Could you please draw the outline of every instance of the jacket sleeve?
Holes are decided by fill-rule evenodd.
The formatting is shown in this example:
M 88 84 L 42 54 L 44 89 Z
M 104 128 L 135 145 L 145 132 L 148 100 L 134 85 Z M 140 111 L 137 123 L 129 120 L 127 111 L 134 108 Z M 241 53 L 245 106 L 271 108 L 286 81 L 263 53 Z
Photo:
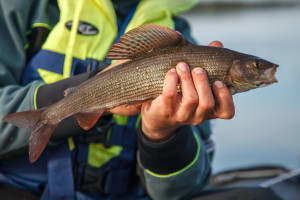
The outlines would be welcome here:
M 22 148 L 28 146 L 31 131 L 29 130 L 19 128 L 11 124 L 6 123 L 2 119 L 5 115 L 16 112 L 27 110 L 34 110 L 34 95 L 37 87 L 40 83 L 39 81 L 35 81 L 28 85 L 23 87 L 23 86 L 14 85 L 2 87 L 0 89 L 0 105 L 1 109 L 0 114 L 0 155 L 8 152 Z
M 185 126 L 180 128 L 172 138 L 164 142 L 158 143 L 152 142 L 145 137 L 142 132 L 141 127 L 138 130 L 138 141 L 139 145 L 138 160 L 141 171 L 141 177 L 145 188 L 149 195 L 154 199 L 188 199 L 200 192 L 207 183 L 211 172 L 211 159 L 206 150 L 202 136 L 201 130 L 209 130 L 209 127 L 193 129 L 189 126 Z M 209 123 L 205 123 L 199 126 L 209 126 Z
M 5 123 L 2 119 L 5 115 L 10 113 L 34 108 L 34 104 L 33 100 L 36 87 L 41 83 L 39 82 L 34 82 L 26 86 L 18 86 L 26 62 L 26 54 L 25 47 L 27 43 L 26 36 L 28 17 L 28 13 L 30 5 L 29 1 L 20 1 L 20 2 L 0 0 L 0 42 L 1 46 L 0 53 L 0 154 L 2 154 L 28 145 L 29 131 L 24 129 L 20 129 L 12 125 Z
M 4 0 L 0 0 L 0 64 L 0 156 L 8 152 L 22 148 L 27 146 L 30 134 L 30 130 L 21 129 L 5 122 L 2 119 L 5 115 L 16 112 L 34 109 L 35 97 L 37 87 L 43 82 L 39 81 L 35 81 L 25 86 L 20 85 L 22 74 L 26 65 L 27 57 L 26 51 L 28 48 L 28 41 L 27 36 L 31 29 L 31 25 L 38 22 L 45 22 L 50 21 L 54 24 L 53 18 L 49 19 L 46 16 L 55 9 L 47 7 L 47 1 L 43 0 L 36 0 L 20 1 L 14 0 L 8 1 Z

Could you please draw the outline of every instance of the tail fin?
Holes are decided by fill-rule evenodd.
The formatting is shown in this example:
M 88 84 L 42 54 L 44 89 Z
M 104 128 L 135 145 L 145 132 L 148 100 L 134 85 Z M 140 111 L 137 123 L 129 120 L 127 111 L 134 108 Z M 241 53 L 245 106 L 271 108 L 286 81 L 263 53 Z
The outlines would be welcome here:
M 44 108 L 37 110 L 27 111 L 10 114 L 4 117 L 3 116 L 3 120 L 7 122 L 15 125 L 22 128 L 28 129 L 32 129 L 32 133 L 30 138 L 29 147 L 29 158 L 31 163 L 35 162 L 41 154 L 44 149 L 46 146 L 48 141 L 54 130 L 58 124 L 54 124 L 48 123 L 43 120 L 43 113 L 45 109 L 46 108 Z

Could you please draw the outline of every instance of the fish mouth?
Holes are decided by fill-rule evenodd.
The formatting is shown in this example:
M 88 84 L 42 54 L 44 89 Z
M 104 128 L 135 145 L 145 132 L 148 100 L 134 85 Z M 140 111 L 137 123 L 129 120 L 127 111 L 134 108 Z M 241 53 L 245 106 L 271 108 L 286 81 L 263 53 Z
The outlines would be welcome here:
M 278 81 L 275 76 L 275 74 L 279 65 L 275 64 L 273 66 L 267 69 L 263 72 L 264 81 L 263 81 L 265 85 L 269 85 L 273 83 L 277 83 Z
M 267 69 L 261 74 L 260 78 L 252 83 L 249 83 L 250 86 L 255 87 L 263 87 L 268 86 L 274 83 L 277 83 L 278 81 L 275 76 L 276 70 L 277 72 L 278 65 L 273 65 L 273 66 Z

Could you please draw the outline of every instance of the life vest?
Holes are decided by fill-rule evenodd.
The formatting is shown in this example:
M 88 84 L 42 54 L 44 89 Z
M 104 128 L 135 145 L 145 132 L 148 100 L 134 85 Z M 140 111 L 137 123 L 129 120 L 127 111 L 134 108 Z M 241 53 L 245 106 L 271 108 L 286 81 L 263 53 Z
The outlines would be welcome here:
M 11 166 L 22 166 L 22 170 L 16 170 L 11 174 L 4 177 L 7 182 L 22 188 L 38 193 L 43 192 L 42 199 L 74 199 L 75 191 L 77 198 L 81 196 L 102 199 L 110 199 L 118 197 L 133 199 L 147 199 L 146 194 L 139 180 L 136 158 L 137 146 L 136 129 L 140 116 L 125 117 L 113 114 L 111 123 L 100 132 L 96 139 L 85 134 L 65 141 L 54 147 L 47 147 L 38 161 L 33 164 L 28 164 L 28 156 L 13 159 L 2 165 L 7 172 Z M 60 17 L 58 22 L 53 28 L 44 23 L 36 23 L 33 27 L 43 27 L 51 30 L 43 46 L 30 60 L 24 72 L 22 81 L 24 85 L 34 80 L 43 80 L 46 85 L 87 71 L 88 66 L 92 71 L 101 62 L 106 61 L 105 56 L 108 52 L 113 42 L 118 40 L 123 33 L 146 23 L 153 23 L 167 26 L 174 29 L 173 15 L 188 10 L 196 4 L 198 0 L 178 1 L 169 0 L 159 1 L 142 0 L 134 6 L 122 24 L 117 19 L 112 2 L 105 0 L 57 0 L 60 11 Z

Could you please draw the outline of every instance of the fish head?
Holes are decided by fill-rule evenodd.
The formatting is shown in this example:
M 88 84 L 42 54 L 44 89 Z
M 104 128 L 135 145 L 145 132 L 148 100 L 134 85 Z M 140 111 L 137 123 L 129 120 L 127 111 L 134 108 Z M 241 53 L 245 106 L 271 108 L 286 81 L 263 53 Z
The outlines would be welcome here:
M 232 66 L 230 70 L 231 88 L 232 93 L 244 92 L 253 89 L 267 86 L 273 83 L 278 82 L 275 76 L 274 76 L 276 72 L 278 65 L 272 63 L 263 59 L 256 57 L 247 57 L 249 58 L 234 60 Z

